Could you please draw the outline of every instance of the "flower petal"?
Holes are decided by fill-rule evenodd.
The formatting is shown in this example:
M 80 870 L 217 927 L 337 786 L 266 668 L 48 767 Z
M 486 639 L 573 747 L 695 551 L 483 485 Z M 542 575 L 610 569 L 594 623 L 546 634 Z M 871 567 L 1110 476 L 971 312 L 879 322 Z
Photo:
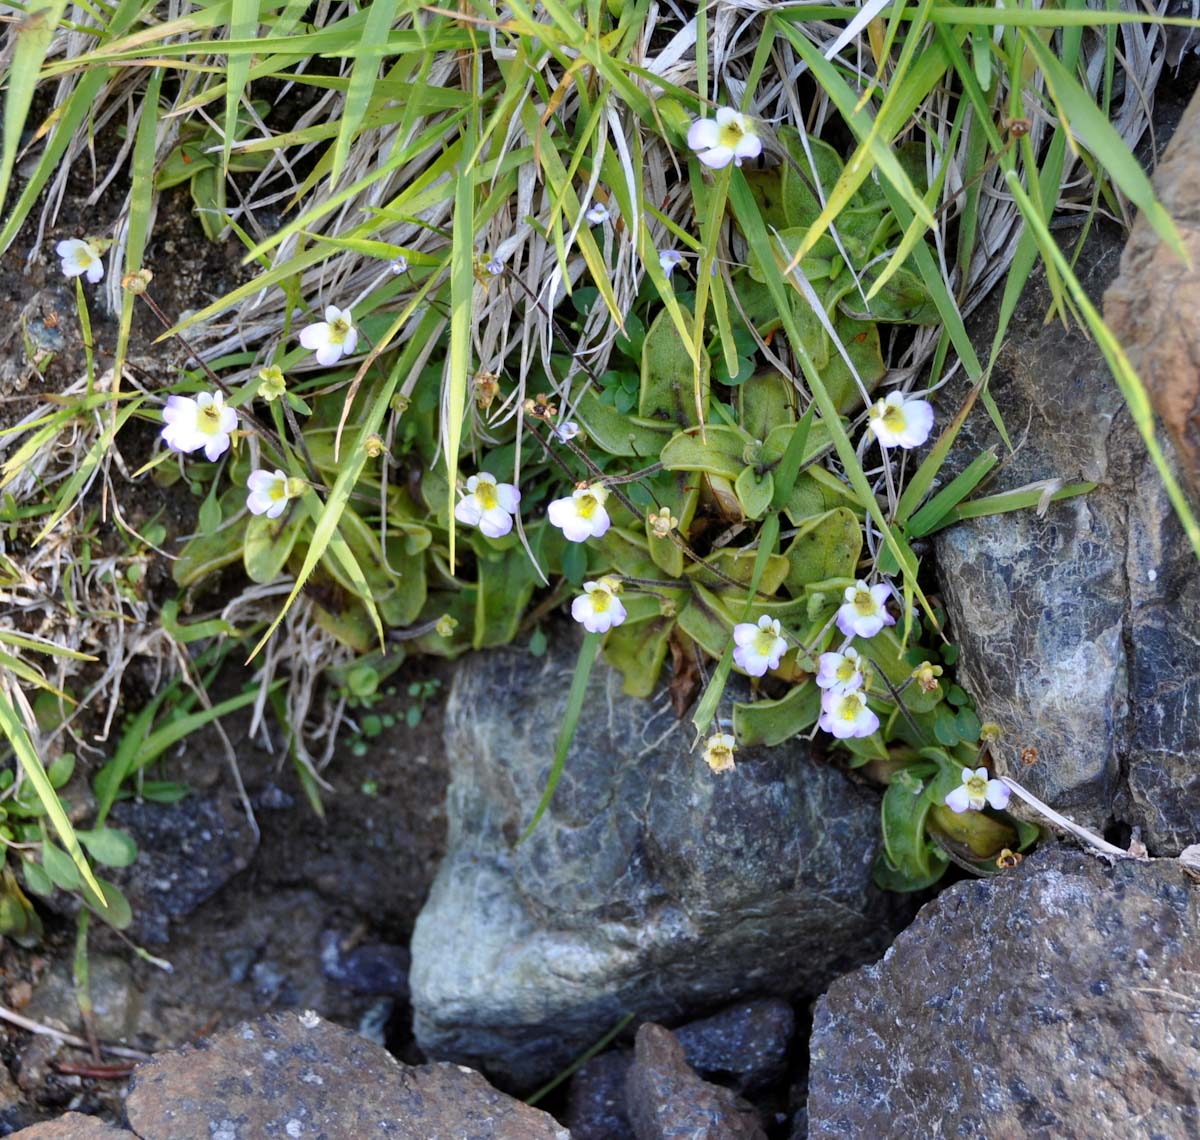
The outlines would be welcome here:
M 970 799 L 965 785 L 961 785 L 947 795 L 945 799 L 945 805 L 955 812 L 960 814 L 969 810 L 970 806 Z
M 693 123 L 689 129 L 687 140 L 689 147 L 694 150 L 702 150 L 717 146 L 720 139 L 720 127 L 717 121 L 708 119 L 702 119 Z

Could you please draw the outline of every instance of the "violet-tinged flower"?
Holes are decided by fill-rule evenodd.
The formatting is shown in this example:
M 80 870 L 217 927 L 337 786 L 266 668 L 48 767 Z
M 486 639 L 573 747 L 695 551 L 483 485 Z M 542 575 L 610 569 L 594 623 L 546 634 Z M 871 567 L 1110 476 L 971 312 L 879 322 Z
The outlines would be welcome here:
M 819 669 L 815 679 L 818 687 L 838 695 L 861 689 L 864 683 L 864 664 L 857 651 L 852 647 L 847 647 L 841 652 L 829 652 L 821 654 L 819 658 Z
M 608 496 L 607 490 L 599 484 L 592 484 L 576 489 L 570 497 L 553 500 L 548 507 L 548 517 L 551 524 L 561 529 L 569 542 L 582 542 L 592 537 L 601 538 L 610 527 L 610 518 L 603 504 Z
M 868 428 L 883 447 L 897 446 L 906 449 L 914 448 L 925 443 L 932 429 L 934 418 L 932 406 L 926 401 L 907 397 L 901 393 L 893 391 L 875 403 L 869 411 Z
M 586 211 L 585 216 L 586 221 L 591 225 L 599 225 L 609 220 L 611 214 L 607 206 L 600 202 L 596 202 Z
M 237 415 L 234 409 L 224 404 L 224 396 L 221 392 L 202 393 L 195 399 L 179 396 L 170 396 L 162 414 L 166 425 L 161 433 L 164 443 L 173 450 L 183 453 L 190 453 L 202 448 L 210 461 L 215 461 L 229 448 L 231 435 L 237 428 Z
M 879 718 L 868 706 L 866 696 L 860 689 L 840 694 L 827 690 L 822 693 L 821 701 L 822 711 L 818 719 L 818 727 L 839 739 L 867 737 L 879 729 Z
M 597 581 L 587 581 L 583 583 L 584 593 L 573 600 L 571 609 L 572 617 L 590 632 L 601 633 L 620 625 L 626 619 L 626 612 L 617 595 L 620 591 L 620 582 L 614 578 L 606 576 Z
M 734 755 L 736 744 L 734 736 L 726 733 L 716 733 L 707 739 L 704 750 L 704 759 L 714 773 L 730 771 L 735 769 Z
M 55 250 L 56 254 L 61 260 L 61 271 L 68 277 L 86 276 L 89 283 L 97 283 L 103 278 L 104 267 L 99 253 L 91 242 L 80 239 L 67 239 L 57 243 Z
M 683 263 L 684 259 L 684 255 L 675 249 L 665 249 L 658 252 L 658 258 L 660 266 L 663 271 L 669 278 L 673 270 Z
M 496 257 L 492 257 L 485 262 L 484 267 L 485 271 L 492 277 L 498 277 L 502 275 L 504 271 L 504 265 L 503 261 Z
M 713 168 L 723 168 L 732 162 L 739 167 L 744 159 L 757 157 L 762 152 L 762 143 L 755 131 L 753 123 L 743 114 L 727 107 L 717 109 L 714 119 L 701 119 L 691 125 L 687 138 L 688 144 L 703 164 Z
M 402 275 L 408 271 L 409 265 L 407 258 L 403 255 L 399 255 L 391 260 L 389 264 L 392 273 L 397 276 Z
M 886 625 L 895 625 L 895 618 L 885 609 L 885 604 L 892 595 L 891 587 L 884 582 L 871 586 L 860 580 L 853 586 L 845 588 L 844 603 L 837 611 L 836 622 L 839 629 L 845 636 L 872 637 Z
M 733 632 L 735 647 L 733 655 L 734 662 L 747 674 L 757 677 L 765 675 L 768 670 L 777 668 L 787 648 L 787 642 L 781 635 L 781 628 L 778 620 L 762 615 L 756 624 L 742 623 L 735 625 Z
M 248 476 L 246 485 L 249 491 L 245 505 L 254 515 L 264 515 L 272 519 L 277 518 L 284 512 L 291 497 L 292 486 L 287 476 L 282 470 L 277 469 L 273 472 L 262 469 L 256 469 Z
M 299 338 L 303 347 L 315 352 L 317 362 L 324 366 L 332 366 L 344 355 L 351 355 L 356 348 L 358 335 L 351 322 L 351 313 L 349 309 L 343 310 L 331 305 L 325 308 L 325 321 L 311 324 L 301 330 Z
M 580 427 L 577 422 L 570 420 L 566 420 L 552 429 L 552 434 L 561 442 L 566 442 L 575 439 L 580 433 Z
M 1007 807 L 1011 793 L 1009 787 L 1000 779 L 989 779 L 986 767 L 981 767 L 976 769 L 964 768 L 962 772 L 962 783 L 945 797 L 945 805 L 958 814 L 970 810 L 981 811 L 986 804 L 1000 811 Z
M 466 493 L 455 507 L 454 515 L 458 521 L 471 526 L 477 526 L 485 536 L 493 538 L 503 537 L 511 532 L 521 495 L 515 485 L 498 483 L 494 476 L 486 472 L 482 472 L 467 479 Z

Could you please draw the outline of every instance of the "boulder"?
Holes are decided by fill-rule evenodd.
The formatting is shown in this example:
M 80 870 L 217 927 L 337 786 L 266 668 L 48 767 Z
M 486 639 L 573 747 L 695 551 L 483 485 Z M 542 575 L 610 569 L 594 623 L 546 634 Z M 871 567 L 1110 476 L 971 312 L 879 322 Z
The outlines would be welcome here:
M 1005 736 L 992 750 L 1001 769 L 1060 810 L 1095 829 L 1122 822 L 1142 828 L 1144 840 L 1154 854 L 1175 854 L 1195 840 L 1200 811 L 1200 716 L 1200 644 L 1191 633 L 1200 621 L 1200 568 L 1098 347 L 1080 331 L 1045 322 L 1051 295 L 1039 270 L 1020 300 L 989 384 L 1017 450 L 1010 455 L 983 411 L 973 413 L 955 448 L 962 461 L 993 445 L 1006 462 L 986 492 L 995 494 L 1044 480 L 1095 481 L 1092 493 L 1030 509 L 958 523 L 936 538 L 937 565 L 952 638 L 961 648 L 959 682 L 974 695 L 981 720 L 998 722 Z M 1076 268 L 1094 299 L 1117 272 L 1119 237 L 1104 229 L 1092 236 Z M 997 295 L 975 316 L 976 343 L 989 345 L 1000 300 Z M 942 396 L 946 412 L 959 391 Z
M 67 1112 L 58 1119 L 37 1124 L 10 1134 L 10 1140 L 122 1140 L 139 1140 L 132 1132 L 111 1126 L 96 1118 L 75 1112 Z
M 126 1106 L 130 1126 L 141 1140 L 260 1140 L 269 1136 L 296 1140 L 359 1140 L 385 1136 L 392 1140 L 430 1140 L 436 1136 L 462 1140 L 570 1140 L 569 1133 L 548 1116 L 492 1088 L 480 1074 L 458 1066 L 441 1064 L 412 1067 L 399 1063 L 381 1047 L 312 1013 L 269 1015 L 217 1035 L 197 1045 L 158 1056 L 135 1072 Z
M 1102 862 L 1090 854 L 1050 845 L 1000 877 L 957 883 L 924 908 L 881 961 L 836 981 L 815 1008 L 809 1079 L 808 1130 L 809 1140 L 941 1136 L 1001 1140 L 1179 1140 L 1200 1135 L 1200 890 L 1176 860 Z
M 446 711 L 446 742 L 453 775 L 448 797 L 449 850 L 414 932 L 411 982 L 416 1039 L 428 1055 L 476 1065 L 526 1089 L 550 1078 L 633 1009 L 642 1017 L 677 1022 L 738 998 L 817 993 L 836 975 L 879 954 L 908 910 L 873 887 L 870 870 L 879 835 L 878 796 L 810 756 L 804 741 L 769 750 L 740 750 L 736 771 L 715 775 L 690 747 L 690 726 L 676 723 L 663 693 L 650 703 L 622 695 L 618 675 L 597 664 L 560 785 L 549 809 L 529 839 L 518 843 L 546 786 L 577 644 L 565 635 L 540 659 L 517 647 L 494 651 L 461 662 Z

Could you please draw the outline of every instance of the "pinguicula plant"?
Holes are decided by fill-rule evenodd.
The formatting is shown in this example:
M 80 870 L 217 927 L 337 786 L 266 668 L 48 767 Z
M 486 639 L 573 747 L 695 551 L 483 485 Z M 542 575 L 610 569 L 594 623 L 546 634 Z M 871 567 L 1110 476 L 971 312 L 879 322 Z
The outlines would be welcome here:
M 93 12 L 98 40 L 77 57 L 78 20 L 25 31 L 4 72 L 6 129 L 0 152 L 1 252 L 91 147 L 92 125 L 129 106 L 130 192 L 106 235 L 56 234 L 42 253 L 74 279 L 87 367 L 74 398 L 39 409 L 0 475 L 13 502 L 5 521 L 40 542 L 75 517 L 125 424 L 150 414 L 162 432 L 152 477 L 189 485 L 199 502 L 196 530 L 170 565 L 180 595 L 149 616 L 191 653 L 246 635 L 290 747 L 317 786 L 305 739 L 314 668 L 326 668 L 332 702 L 386 673 L 409 651 L 450 655 L 533 636 L 551 611 L 578 622 L 583 646 L 554 760 L 561 773 L 588 672 L 601 651 L 635 696 L 654 692 L 668 660 L 682 663 L 674 690 L 714 779 L 738 780 L 735 752 L 806 735 L 885 786 L 879 881 L 906 890 L 935 881 L 951 860 L 980 871 L 1009 864 L 1033 833 L 1006 812 L 1005 783 L 967 694 L 953 682 L 954 654 L 920 557 L 925 539 L 961 518 L 1040 503 L 1042 488 L 997 498 L 981 493 L 998 454 L 943 467 L 975 399 L 998 421 L 983 384 L 993 362 L 978 359 L 960 316 L 1012 257 L 1004 315 L 1041 255 L 1059 313 L 1078 311 L 1107 352 L 1124 392 L 1138 385 L 1048 228 L 1059 187 L 1098 172 L 1106 200 L 1126 196 L 1177 249 L 1179 238 L 1130 152 L 1146 108 L 1126 108 L 1131 136 L 1120 138 L 1105 113 L 1118 66 L 1156 62 L 1162 39 L 1122 16 L 1123 56 L 1109 14 L 1081 12 L 1053 29 L 1054 11 L 999 5 L 807 18 L 784 4 L 750 12 L 714 67 L 712 13 L 633 4 L 527 6 L 505 18 L 470 0 L 465 13 L 371 7 L 212 12 L 189 30 L 138 4 Z M 188 371 L 136 387 L 128 378 L 134 305 L 155 305 L 156 194 L 186 183 L 206 234 L 245 244 L 247 281 L 179 318 Z M 276 122 L 259 84 L 286 85 L 328 109 L 324 121 Z M 54 798 L 14 704 L 0 691 L 4 732 L 49 804 Z M 99 371 L 85 298 L 119 309 L 111 372 Z M 68 431 L 88 441 L 78 469 L 48 480 L 39 460 Z M 264 646 L 291 634 L 317 647 L 318 664 Z M 48 815 L 82 876 L 87 865 L 63 813 Z M 1164 462 L 1166 484 L 1198 550 L 1200 531 Z M 236 583 L 214 617 L 194 613 L 216 583 Z M 307 69 L 289 49 L 297 31 L 328 67 Z M 37 84 L 56 92 L 44 121 L 28 124 Z M 955 400 L 942 384 L 957 366 L 974 386 Z M 48 511 L 17 499 L 58 487 Z M 702 51 L 678 55 L 685 31 Z

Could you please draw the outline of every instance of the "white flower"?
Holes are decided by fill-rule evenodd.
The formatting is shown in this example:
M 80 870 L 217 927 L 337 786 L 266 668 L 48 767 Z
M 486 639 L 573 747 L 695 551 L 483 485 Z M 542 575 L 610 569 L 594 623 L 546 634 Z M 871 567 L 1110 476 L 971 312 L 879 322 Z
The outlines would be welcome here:
M 718 733 L 709 737 L 705 744 L 704 758 L 713 772 L 718 773 L 735 770 L 734 755 L 736 744 L 734 736 L 724 733 Z
M 55 248 L 56 255 L 61 259 L 61 269 L 64 275 L 71 277 L 86 275 L 87 280 L 93 284 L 98 282 L 103 278 L 104 267 L 99 253 L 91 242 L 80 239 L 69 239 L 58 242 Z
M 620 625 L 625 620 L 626 611 L 616 595 L 620 590 L 620 582 L 614 578 L 606 576 L 597 581 L 584 581 L 583 586 L 585 593 L 573 599 L 571 610 L 572 617 L 590 632 L 601 633 Z
M 578 422 L 567 420 L 552 429 L 553 434 L 560 442 L 566 442 L 575 439 L 580 433 L 580 428 Z
M 170 396 L 162 414 L 166 425 L 161 433 L 164 443 L 173 450 L 183 453 L 189 453 L 202 448 L 210 461 L 216 461 L 230 446 L 230 436 L 237 427 L 237 415 L 235 409 L 225 406 L 222 392 L 202 393 L 195 399 L 179 396 Z
M 730 108 L 719 108 L 714 119 L 701 119 L 691 125 L 687 138 L 688 144 L 703 164 L 713 168 L 723 168 L 732 161 L 739 167 L 744 159 L 757 157 L 762 152 L 762 144 L 751 123 L 746 116 Z
M 892 595 L 891 587 L 884 582 L 869 587 L 866 582 L 860 580 L 853 586 L 845 588 L 844 603 L 837 611 L 836 622 L 839 629 L 845 636 L 872 637 L 886 625 L 895 625 L 895 618 L 886 611 L 885 604 Z
M 659 264 L 665 274 L 669 277 L 675 268 L 684 262 L 684 255 L 675 249 L 664 249 L 658 253 Z
M 819 669 L 815 679 L 818 687 L 838 695 L 842 695 L 862 688 L 864 683 L 864 666 L 859 654 L 853 647 L 847 647 L 841 652 L 829 652 L 821 654 L 819 658 Z
M 391 260 L 389 264 L 392 273 L 397 276 L 404 274 L 408 271 L 409 266 L 406 256 L 400 255 Z
M 454 515 L 458 521 L 471 526 L 477 526 L 486 537 L 501 538 L 511 532 L 521 496 L 519 490 L 512 484 L 499 484 L 494 476 L 486 472 L 481 472 L 467 479 L 467 492 L 455 507 Z
M 593 484 L 575 490 L 571 497 L 554 500 L 548 505 L 548 518 L 551 523 L 563 531 L 565 537 L 572 542 L 582 542 L 592 537 L 601 538 L 610 527 L 610 518 L 603 504 L 609 494 L 602 485 Z
M 932 429 L 934 418 L 932 406 L 926 401 L 907 397 L 899 392 L 893 391 L 872 406 L 868 419 L 868 429 L 883 447 L 897 446 L 905 449 L 917 447 L 925 443 Z
M 757 624 L 741 623 L 734 626 L 733 635 L 736 647 L 733 654 L 734 662 L 750 676 L 762 677 L 768 670 L 777 668 L 787 647 L 787 642 L 781 635 L 780 622 L 762 614 Z
M 958 814 L 969 810 L 981 811 L 986 804 L 998 810 L 1006 809 L 1011 793 L 1009 787 L 999 779 L 988 779 L 987 767 L 981 767 L 974 770 L 965 767 L 962 772 L 962 784 L 947 795 L 945 799 L 945 805 Z
M 611 216 L 609 209 L 602 203 L 596 202 L 586 211 L 585 216 L 586 221 L 592 225 L 598 225 L 608 221 Z
M 822 693 L 822 712 L 818 719 L 818 727 L 839 739 L 867 737 L 879 729 L 879 720 L 875 713 L 868 707 L 866 695 L 859 690 L 839 694 L 830 690 Z
M 246 483 L 249 493 L 245 504 L 250 512 L 256 515 L 264 514 L 269 518 L 278 518 L 284 511 L 291 496 L 288 476 L 281 470 L 277 469 L 273 472 L 261 469 L 251 471 Z
M 325 308 L 325 321 L 312 324 L 301 330 L 299 338 L 303 347 L 315 352 L 317 362 L 324 366 L 334 365 L 343 355 L 353 354 L 357 343 L 358 335 L 351 322 L 351 313 L 349 309 L 343 310 L 331 305 Z

